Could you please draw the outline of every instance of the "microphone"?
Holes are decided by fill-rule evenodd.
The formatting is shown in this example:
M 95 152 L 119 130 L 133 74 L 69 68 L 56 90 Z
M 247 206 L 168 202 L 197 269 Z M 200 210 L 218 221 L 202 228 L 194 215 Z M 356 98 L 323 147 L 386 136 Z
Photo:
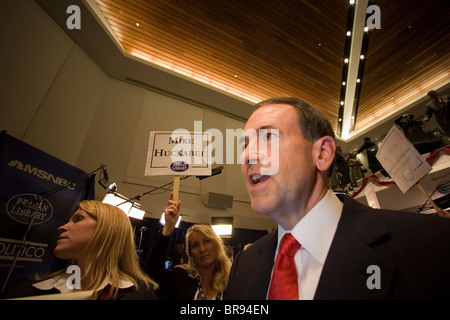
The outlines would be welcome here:
M 221 174 L 223 172 L 224 168 L 223 166 L 218 166 L 220 167 L 213 168 L 211 172 L 212 172 L 211 175 L 207 176 L 196 176 L 196 178 L 200 179 L 198 180 L 203 180 L 203 179 L 211 177 L 215 175 Z

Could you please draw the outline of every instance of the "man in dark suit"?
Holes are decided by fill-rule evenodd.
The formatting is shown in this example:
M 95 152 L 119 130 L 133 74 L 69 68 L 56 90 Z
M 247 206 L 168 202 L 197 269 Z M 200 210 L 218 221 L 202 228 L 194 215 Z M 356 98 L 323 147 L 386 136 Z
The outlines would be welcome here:
M 320 111 L 297 98 L 272 98 L 257 104 L 244 129 L 242 164 L 242 170 L 253 209 L 257 213 L 266 214 L 279 224 L 277 230 L 265 236 L 235 257 L 224 299 L 267 299 L 280 240 L 284 234 L 290 233 L 301 245 L 293 257 L 297 274 L 298 299 L 450 299 L 450 220 L 445 218 L 369 208 L 346 196 L 336 196 L 330 189 L 329 185 L 336 147 L 332 126 Z

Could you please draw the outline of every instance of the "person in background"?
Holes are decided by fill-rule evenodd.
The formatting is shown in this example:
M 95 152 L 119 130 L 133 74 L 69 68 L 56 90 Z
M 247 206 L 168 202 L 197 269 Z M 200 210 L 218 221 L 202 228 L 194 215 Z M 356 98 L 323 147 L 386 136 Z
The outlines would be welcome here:
M 398 118 L 394 121 L 397 125 L 401 127 L 405 136 L 414 146 L 420 154 L 424 154 L 433 151 L 439 147 L 439 141 L 435 139 L 434 135 L 430 132 L 426 133 L 423 129 L 424 123 L 415 119 L 414 115 L 410 114 L 403 114 Z
M 378 159 L 376 158 L 376 154 L 378 150 L 378 146 L 372 141 L 370 137 L 365 137 L 364 139 L 364 143 L 360 146 L 356 152 L 356 154 L 358 154 L 365 150 L 366 150 L 367 157 L 369 168 L 372 172 L 372 174 L 374 174 L 379 171 L 380 171 L 385 175 L 386 175 L 385 171 L 382 166 Z
M 277 97 L 260 102 L 246 123 L 242 139 L 243 151 L 241 158 L 241 168 L 253 211 L 266 215 L 277 223 L 277 229 L 261 238 L 235 256 L 224 298 L 228 300 L 295 299 L 450 299 L 450 221 L 439 217 L 371 208 L 358 202 L 347 195 L 332 193 L 329 181 L 334 162 L 336 145 L 333 130 L 330 123 L 321 112 L 301 99 L 288 97 Z M 278 150 L 278 157 L 267 158 L 274 150 Z M 279 169 L 269 171 L 269 166 Z
M 352 183 L 356 183 L 358 180 L 363 178 L 364 176 L 362 169 L 362 165 L 361 161 L 357 158 L 356 152 L 350 152 L 347 161 L 348 166 L 350 167 L 350 171 L 352 182 Z
M 231 261 L 227 254 L 223 241 L 214 231 L 210 225 L 196 224 L 190 227 L 186 233 L 187 263 L 175 267 L 171 270 L 165 269 L 165 260 L 167 249 L 180 214 L 181 201 L 174 202 L 172 193 L 164 211 L 165 217 L 165 223 L 146 258 L 145 265 L 145 269 L 147 273 L 157 280 L 160 286 L 158 295 L 161 300 L 219 300 L 223 299 L 223 292 L 226 287 L 231 266 Z
M 426 123 L 430 120 L 433 114 L 436 114 L 436 119 L 438 123 L 450 139 L 450 95 L 440 96 L 436 91 L 432 90 L 427 93 L 431 101 L 428 102 L 426 106 L 426 113 L 423 122 Z
M 77 210 L 66 224 L 58 228 L 60 235 L 57 240 L 53 255 L 60 259 L 69 260 L 71 265 L 75 265 L 79 268 L 81 275 L 78 288 L 75 280 L 69 287 L 67 279 L 73 274 L 64 269 L 59 271 L 38 282 L 25 286 L 21 286 L 21 290 L 15 292 L 15 296 L 30 296 L 94 290 L 91 298 L 105 300 L 109 299 L 116 300 L 152 300 L 156 299 L 157 284 L 146 275 L 140 268 L 134 239 L 133 230 L 129 219 L 124 212 L 115 206 L 91 200 L 85 200 L 80 202 Z
M 172 262 L 173 267 L 180 264 L 183 264 L 187 263 L 187 255 L 185 249 L 185 240 L 182 238 L 178 238 L 176 242 L 176 248 L 169 255 L 170 258 Z
M 340 181 L 340 186 L 344 186 L 350 183 L 351 182 L 350 169 L 342 153 L 342 148 L 338 145 L 336 148 L 335 160 L 337 172 L 341 174 L 339 183 Z

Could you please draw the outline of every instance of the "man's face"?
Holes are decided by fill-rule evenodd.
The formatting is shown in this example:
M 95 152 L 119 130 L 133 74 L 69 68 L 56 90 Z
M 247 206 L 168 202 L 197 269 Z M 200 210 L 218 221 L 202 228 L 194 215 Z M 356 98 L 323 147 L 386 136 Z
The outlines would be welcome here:
M 305 209 L 316 180 L 316 171 L 313 153 L 313 143 L 306 140 L 301 131 L 295 107 L 284 104 L 274 104 L 258 108 L 250 117 L 244 129 L 244 136 L 247 137 L 244 151 L 241 159 L 242 163 L 241 168 L 251 200 L 252 209 L 256 212 L 271 216 L 273 220 L 277 221 L 277 215 L 289 215 L 296 211 Z M 276 144 L 279 153 L 278 157 L 270 157 L 273 159 L 277 159 L 278 163 L 272 164 L 262 161 L 266 153 L 270 154 Z M 277 165 L 278 171 L 272 175 L 260 175 L 263 167 Z M 265 139 L 267 143 L 267 151 L 261 153 L 258 139 Z M 266 129 L 267 135 L 263 137 L 257 133 Z M 257 136 L 248 134 L 254 130 Z

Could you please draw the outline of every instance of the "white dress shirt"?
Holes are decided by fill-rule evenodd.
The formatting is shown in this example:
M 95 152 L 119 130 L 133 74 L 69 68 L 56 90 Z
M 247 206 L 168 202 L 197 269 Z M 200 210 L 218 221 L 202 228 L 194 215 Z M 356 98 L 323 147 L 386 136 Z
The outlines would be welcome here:
M 65 293 L 74 292 L 74 289 L 69 287 L 67 281 L 70 275 L 71 274 L 63 273 L 51 278 L 32 284 L 32 286 L 38 289 L 43 290 L 50 290 L 54 288 L 58 290 L 61 293 Z M 134 285 L 132 282 L 127 279 L 121 279 L 119 285 L 119 289 L 128 288 Z M 97 291 L 101 290 L 109 284 L 111 283 L 110 278 L 107 276 L 97 289 Z
M 313 300 L 325 261 L 337 228 L 341 215 L 343 204 L 334 194 L 332 190 L 328 190 L 326 194 L 295 226 L 292 230 L 286 230 L 282 227 L 278 225 L 278 246 L 284 233 L 290 232 L 301 245 L 301 247 L 297 252 L 294 257 L 297 269 L 299 293 L 299 300 Z M 280 248 L 277 247 L 276 254 Z

